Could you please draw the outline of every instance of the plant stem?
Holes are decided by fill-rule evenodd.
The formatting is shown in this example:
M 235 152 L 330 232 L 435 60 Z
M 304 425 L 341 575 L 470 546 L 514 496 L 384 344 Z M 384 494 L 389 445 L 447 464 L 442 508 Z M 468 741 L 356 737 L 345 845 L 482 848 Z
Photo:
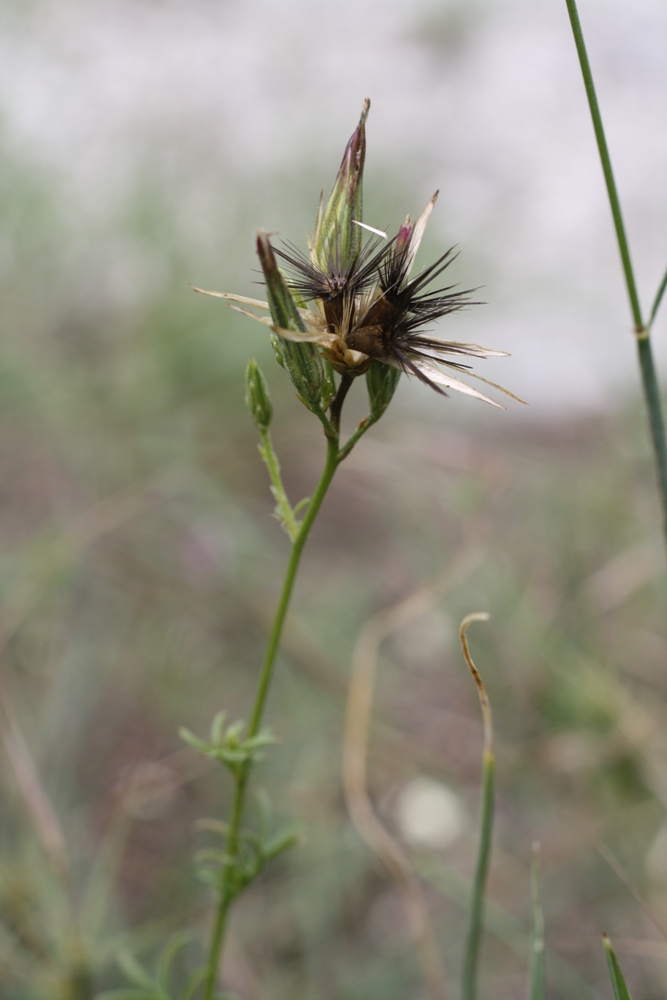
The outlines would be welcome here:
M 484 926 L 485 894 L 491 854 L 494 810 L 495 760 L 493 749 L 493 729 L 491 708 L 481 676 L 471 657 L 466 634 L 467 629 L 473 621 L 488 621 L 488 613 L 476 612 L 465 617 L 461 623 L 459 633 L 463 654 L 477 688 L 482 715 L 484 731 L 483 778 L 480 818 L 480 835 L 470 911 L 469 926 L 463 965 L 461 1000 L 476 1000 L 477 994 L 480 948 Z
M 659 286 L 654 300 L 649 319 L 648 327 L 651 328 L 657 313 L 664 294 L 667 288 L 667 271 L 666 271 Z
M 339 439 L 327 438 L 327 456 L 323 472 L 293 542 L 284 580 L 259 679 L 247 735 L 248 739 L 256 736 L 261 726 L 281 637 L 304 545 L 332 480 L 339 462 Z M 214 1000 L 217 974 L 224 942 L 229 909 L 235 894 L 234 876 L 234 864 L 237 858 L 250 766 L 247 762 L 239 771 L 236 781 L 226 849 L 227 862 L 223 866 L 220 885 L 220 898 L 211 940 L 202 1000 Z
M 492 748 L 486 747 L 484 755 L 482 801 L 480 823 L 480 837 L 473 889 L 469 928 L 464 961 L 462 981 L 462 1000 L 477 1000 L 477 991 L 480 947 L 484 922 L 484 908 L 486 885 L 491 853 L 494 804 L 494 783 L 495 761 Z
M 340 424 L 341 412 L 344 401 L 353 381 L 349 375 L 343 374 L 341 378 L 337 392 L 330 405 L 330 415 L 331 423 L 337 435 L 340 429 Z
M 576 0 L 566 0 L 567 7 L 580 64 L 603 172 L 606 185 L 632 313 L 635 324 L 635 333 L 641 334 L 644 328 L 641 311 L 619 199 L 617 191 L 592 74 L 577 8 Z
M 539 844 L 535 843 L 533 847 L 533 861 L 531 877 L 532 913 L 532 929 L 529 1000 L 545 1000 L 545 959 L 544 920 L 540 897 L 540 865 Z
M 667 442 L 659 388 L 649 335 L 650 323 L 648 327 L 644 324 L 620 205 L 592 74 L 577 8 L 576 0 L 565 0 L 580 64 L 613 219 L 637 341 L 640 368 L 663 512 L 663 526 L 667 540 Z M 651 316 L 653 320 L 664 291 L 664 279 L 657 296 Z

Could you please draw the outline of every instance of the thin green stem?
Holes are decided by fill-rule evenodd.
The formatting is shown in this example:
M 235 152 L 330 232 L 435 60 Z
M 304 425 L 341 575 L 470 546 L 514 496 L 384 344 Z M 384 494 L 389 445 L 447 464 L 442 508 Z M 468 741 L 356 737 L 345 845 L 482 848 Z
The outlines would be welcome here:
M 371 415 L 363 419 L 340 451 L 340 461 L 346 458 L 350 453 L 359 440 L 379 418 Z
M 484 763 L 480 829 L 480 837 L 473 889 L 469 928 L 463 967 L 462 986 L 462 1000 L 476 1000 L 478 991 L 479 954 L 484 923 L 484 901 L 487 878 L 491 854 L 494 801 L 495 758 L 491 747 L 486 747 L 484 755 Z
M 667 538 L 667 445 L 662 407 L 661 395 L 650 341 L 648 336 L 637 340 L 639 361 L 646 404 L 660 494 L 662 505 L 664 531 Z
M 479 956 L 484 923 L 485 893 L 491 854 L 494 807 L 494 791 L 495 759 L 493 749 L 493 729 L 491 708 L 481 676 L 471 657 L 466 632 L 472 622 L 489 620 L 486 612 L 475 612 L 466 616 L 460 624 L 459 633 L 463 654 L 477 688 L 484 728 L 483 780 L 480 819 L 480 834 L 469 921 L 469 927 L 463 966 L 462 983 L 462 1000 L 477 1000 Z
M 582 73 L 603 172 L 608 194 L 636 336 L 643 389 L 646 405 L 662 508 L 664 533 L 667 541 L 667 441 L 660 393 L 649 335 L 650 324 L 655 316 L 667 283 L 667 274 L 658 290 L 648 326 L 644 325 L 622 214 L 593 79 L 577 8 L 576 0 L 565 0 L 571 24 Z
M 339 448 L 338 439 L 327 438 L 327 457 L 322 475 L 294 539 L 276 612 L 259 678 L 254 704 L 247 733 L 248 739 L 256 736 L 260 729 L 272 678 L 280 641 L 304 545 L 332 480 L 339 462 Z M 228 913 L 235 894 L 234 876 L 250 768 L 248 763 L 239 770 L 236 780 L 226 851 L 227 861 L 223 866 L 220 885 L 220 898 L 212 935 L 203 990 L 203 1000 L 214 1000 L 217 972 L 224 943 Z
M 349 375 L 343 374 L 340 381 L 337 392 L 330 404 L 330 413 L 331 423 L 337 435 L 339 435 L 340 427 L 341 412 L 343 404 L 348 392 L 351 387 L 353 380 Z
M 582 73 L 603 172 L 606 185 L 631 308 L 637 334 L 641 334 L 644 329 L 640 306 L 621 209 L 593 79 L 577 8 L 576 0 L 566 0 L 567 7 Z
M 256 736 L 260 727 L 282 631 L 290 600 L 292 591 L 304 545 L 335 473 L 338 463 L 338 442 L 327 438 L 327 455 L 324 470 L 301 523 L 298 534 L 293 543 L 280 598 L 261 671 L 254 707 L 248 731 L 248 738 Z
M 667 289 L 667 271 L 666 271 L 659 286 L 652 307 L 648 324 L 649 330 L 652 326 L 654 321 L 663 297 L 666 289 Z
M 545 959 L 544 920 L 540 896 L 540 868 L 539 845 L 535 844 L 533 850 L 533 860 L 531 876 L 532 914 L 532 931 L 530 971 L 530 989 L 529 994 L 530 1000 L 544 1000 L 545 994 Z

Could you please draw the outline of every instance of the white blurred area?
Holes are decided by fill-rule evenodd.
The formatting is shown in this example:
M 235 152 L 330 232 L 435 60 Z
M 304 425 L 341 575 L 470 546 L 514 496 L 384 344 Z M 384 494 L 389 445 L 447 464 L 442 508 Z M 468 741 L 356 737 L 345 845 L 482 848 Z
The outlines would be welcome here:
M 334 4 L 300 0 L 30 0 L 4 0 L 0 14 L 0 142 L 15 163 L 36 166 L 51 178 L 74 251 L 60 247 L 61 266 L 77 272 L 76 284 L 125 309 L 162 294 L 170 276 L 154 247 L 113 235 L 139 178 L 165 192 L 172 239 L 209 253 L 207 274 L 193 273 L 192 282 L 253 292 L 238 286 L 238 274 L 252 267 L 253 231 L 261 225 L 299 243 L 315 210 L 321 184 L 330 186 L 347 138 L 355 125 L 364 96 L 371 97 L 366 176 L 366 222 L 393 230 L 407 212 L 417 214 L 437 187 L 442 191 L 427 243 L 430 255 L 457 243 L 461 251 L 452 279 L 481 286 L 486 305 L 452 318 L 440 334 L 508 350 L 513 358 L 487 362 L 482 372 L 529 399 L 533 416 L 599 408 L 638 393 L 638 375 L 629 313 L 602 178 L 564 0 L 415 0 L 339 0 Z M 620 191 L 645 313 L 667 264 L 667 5 L 663 0 L 581 0 L 580 7 Z M 666 361 L 667 302 L 655 326 L 655 348 L 661 371 Z M 298 193 L 304 204 L 296 210 L 282 192 Z
M 460 797 L 454 791 L 444 784 L 422 776 L 417 776 L 409 781 L 399 792 L 395 805 L 395 820 L 402 838 L 409 844 L 419 847 L 427 847 L 437 850 L 443 850 L 454 844 L 466 831 L 468 823 L 465 807 Z

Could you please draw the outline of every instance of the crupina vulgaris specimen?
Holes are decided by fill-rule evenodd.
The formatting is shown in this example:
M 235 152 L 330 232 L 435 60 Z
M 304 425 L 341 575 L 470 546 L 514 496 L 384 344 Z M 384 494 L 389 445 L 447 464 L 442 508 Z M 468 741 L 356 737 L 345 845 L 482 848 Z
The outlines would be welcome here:
M 194 748 L 224 765 L 235 783 L 229 822 L 216 824 L 225 841 L 222 851 L 207 851 L 204 878 L 216 891 L 217 903 L 207 962 L 196 984 L 202 988 L 201 1000 L 215 998 L 230 905 L 271 859 L 295 843 L 294 831 L 271 831 L 265 822 L 259 834 L 245 829 L 246 800 L 251 770 L 273 740 L 262 724 L 281 636 L 304 545 L 338 466 L 372 424 L 379 420 L 391 401 L 401 373 L 414 377 L 443 395 L 450 389 L 500 406 L 459 376 L 473 377 L 513 397 L 512 393 L 472 372 L 469 361 L 504 354 L 475 344 L 439 339 L 428 330 L 433 322 L 472 303 L 473 290 L 460 291 L 451 286 L 430 288 L 455 259 L 452 249 L 411 278 L 415 258 L 437 198 L 435 194 L 415 223 L 408 217 L 394 238 L 362 223 L 362 180 L 366 146 L 365 125 L 370 103 L 365 101 L 359 123 L 347 145 L 329 202 L 321 201 L 307 255 L 291 244 L 274 247 L 266 233 L 258 233 L 257 248 L 266 287 L 267 302 L 231 293 L 198 291 L 228 300 L 234 308 L 269 327 L 277 359 L 290 378 L 302 402 L 322 422 L 327 444 L 325 466 L 311 496 L 292 506 L 284 486 L 269 431 L 273 413 L 267 384 L 255 361 L 250 359 L 246 375 L 246 401 L 261 438 L 260 452 L 266 464 L 276 502 L 276 514 L 291 540 L 290 554 L 249 720 L 228 725 L 221 713 L 215 718 L 209 742 L 183 730 L 184 739 Z M 360 374 L 366 377 L 370 413 L 343 444 L 340 430 L 341 410 L 348 390 Z

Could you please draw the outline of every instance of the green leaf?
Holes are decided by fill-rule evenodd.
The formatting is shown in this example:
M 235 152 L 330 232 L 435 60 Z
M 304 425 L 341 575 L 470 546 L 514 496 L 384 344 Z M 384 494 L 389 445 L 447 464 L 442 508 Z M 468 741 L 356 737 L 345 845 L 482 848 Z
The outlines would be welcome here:
M 614 992 L 615 1000 L 632 1000 L 631 995 L 626 984 L 610 940 L 606 934 L 603 937 L 603 943 L 607 958 L 610 975 Z
M 219 892 L 220 886 L 219 884 L 220 880 L 219 870 L 202 865 L 196 867 L 195 872 L 196 878 L 203 884 Z
M 649 328 L 652 326 L 661 303 L 662 299 L 667 288 L 667 271 L 666 271 L 659 286 L 653 303 L 648 324 Z
M 487 619 L 488 615 L 479 612 L 468 615 L 461 623 L 459 633 L 463 654 L 477 688 L 484 725 L 484 743 L 482 789 L 479 842 L 470 911 L 468 934 L 464 959 L 461 996 L 463 1000 L 477 1000 L 481 942 L 484 928 L 484 917 L 486 885 L 491 856 L 494 809 L 495 765 L 493 746 L 491 709 L 481 676 L 471 657 L 465 631 L 473 621 Z
M 175 959 L 179 952 L 186 946 L 190 939 L 190 935 L 186 932 L 180 932 L 173 935 L 162 952 L 158 960 L 156 976 L 158 984 L 164 991 L 169 992 L 172 967 Z
M 207 967 L 203 967 L 194 973 L 189 978 L 185 988 L 183 1000 L 195 1000 L 196 995 L 199 987 L 205 980 L 207 975 Z
M 238 720 L 230 725 L 225 734 L 225 740 L 228 746 L 238 747 L 245 724 L 242 720 Z
M 298 842 L 300 838 L 300 834 L 298 830 L 292 828 L 287 830 L 282 831 L 261 846 L 261 853 L 266 862 L 270 861 L 288 850 Z
M 216 745 L 222 742 L 224 730 L 224 724 L 226 720 L 226 712 L 220 711 L 215 715 L 211 725 L 210 733 L 212 745 Z
M 540 898 L 539 873 L 539 845 L 535 844 L 534 848 L 531 878 L 533 920 L 531 950 L 530 1000 L 545 1000 L 545 961 L 544 938 L 544 922 Z
M 253 750 L 276 744 L 278 741 L 276 737 L 267 729 L 261 731 L 255 736 L 244 741 L 241 745 L 242 748 L 248 750 Z
M 101 994 L 96 995 L 95 1000 L 147 1000 L 147 998 L 154 996 L 154 993 L 148 993 L 144 990 L 140 989 L 126 989 L 122 988 L 117 990 L 107 991 Z
M 185 727 L 180 727 L 178 731 L 180 738 L 194 749 L 205 755 L 210 756 L 214 749 L 209 743 L 203 740 L 198 737 Z
M 123 950 L 120 953 L 117 960 L 120 967 L 126 976 L 131 982 L 140 987 L 151 992 L 155 992 L 159 988 L 157 982 L 135 957 L 131 952 Z

